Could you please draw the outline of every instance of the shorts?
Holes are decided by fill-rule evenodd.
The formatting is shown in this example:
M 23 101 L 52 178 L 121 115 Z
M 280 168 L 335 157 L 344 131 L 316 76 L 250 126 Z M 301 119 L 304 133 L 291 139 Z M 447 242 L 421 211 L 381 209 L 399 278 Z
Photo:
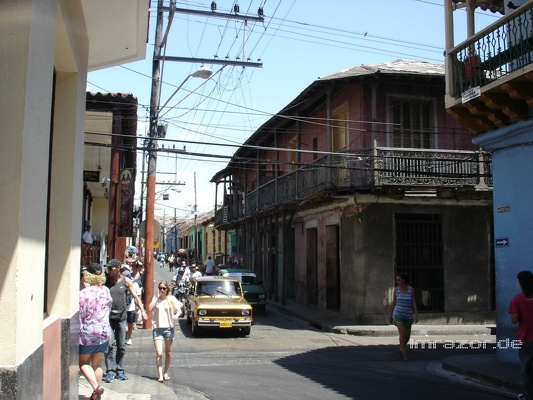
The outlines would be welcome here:
M 79 354 L 89 354 L 104 353 L 108 352 L 109 346 L 109 342 L 106 342 L 101 344 L 95 345 L 79 345 Z
M 174 338 L 174 328 L 155 328 L 157 329 L 153 329 L 153 340 L 173 340 Z
M 399 316 L 394 315 L 393 318 L 394 323 L 400 323 L 404 325 L 406 327 L 411 327 L 413 324 L 414 320 L 412 319 L 406 318 Z
M 136 321 L 136 311 L 127 311 L 127 323 L 130 324 L 134 324 Z

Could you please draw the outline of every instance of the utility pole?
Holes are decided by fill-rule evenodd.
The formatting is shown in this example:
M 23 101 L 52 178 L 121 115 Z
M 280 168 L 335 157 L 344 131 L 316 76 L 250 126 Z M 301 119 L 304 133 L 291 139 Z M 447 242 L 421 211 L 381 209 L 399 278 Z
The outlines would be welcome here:
M 164 0 L 158 0 L 153 62 L 152 69 L 152 83 L 150 109 L 150 124 L 148 148 L 148 167 L 146 183 L 146 207 L 145 230 L 145 252 L 144 259 L 145 271 L 143 275 L 144 279 L 145 301 L 144 308 L 147 312 L 148 319 L 143 324 L 145 329 L 152 329 L 152 313 L 149 309 L 149 305 L 153 297 L 154 289 L 154 259 L 153 255 L 154 241 L 154 215 L 156 174 L 157 156 L 157 120 L 160 92 L 160 61 L 158 60 L 161 50 L 163 22 L 163 10 Z
M 195 254 L 196 262 L 200 261 L 199 260 L 198 253 L 198 243 L 197 222 L 197 200 L 196 193 L 197 195 L 196 186 L 196 172 L 194 172 L 194 224 L 194 236 Z
M 178 57 L 161 56 L 163 46 L 166 46 L 171 20 L 176 12 L 189 13 L 194 13 L 211 17 L 219 17 L 231 19 L 264 21 L 262 7 L 258 12 L 258 17 L 247 16 L 238 14 L 238 9 L 234 9 L 234 14 L 223 14 L 215 12 L 216 8 L 209 13 L 176 8 L 176 0 L 170 0 L 170 7 L 164 7 L 164 0 L 157 0 L 157 12 L 152 70 L 152 82 L 150 108 L 149 135 L 147 148 L 148 158 L 147 164 L 146 195 L 145 242 L 144 264 L 145 268 L 144 277 L 145 301 L 144 307 L 147 311 L 148 318 L 142 326 L 146 329 L 152 329 L 152 314 L 149 310 L 149 305 L 153 297 L 154 289 L 154 215 L 157 157 L 158 120 L 161 90 L 161 82 L 160 78 L 161 62 L 168 61 L 200 62 L 204 64 L 217 64 L 262 67 L 262 63 L 213 59 L 202 61 L 202 59 L 178 59 Z M 164 12 L 169 12 L 169 23 L 163 38 L 163 20 Z M 191 73 L 182 84 L 182 86 L 189 77 L 197 75 Z M 195 221 L 196 219 L 196 198 L 195 200 Z
M 176 207 L 174 207 L 174 251 L 178 251 L 178 247 L 177 232 L 177 222 L 176 211 Z

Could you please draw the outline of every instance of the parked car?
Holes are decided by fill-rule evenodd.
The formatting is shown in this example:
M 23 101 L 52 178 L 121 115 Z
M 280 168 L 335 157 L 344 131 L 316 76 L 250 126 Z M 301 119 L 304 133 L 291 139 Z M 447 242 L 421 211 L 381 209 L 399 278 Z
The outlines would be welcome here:
M 255 315 L 261 315 L 265 313 L 266 307 L 266 293 L 260 282 L 257 279 L 256 273 L 253 271 L 248 269 L 230 268 L 225 269 L 220 269 L 218 272 L 219 276 L 233 277 L 239 280 L 242 285 L 245 299 L 251 304 Z
M 216 276 L 201 276 L 203 277 L 192 278 L 189 292 L 185 304 L 185 311 L 187 323 L 191 324 L 193 336 L 197 336 L 201 330 L 208 329 L 238 329 L 245 336 L 250 334 L 252 321 L 252 307 L 244 298 L 241 284 L 238 279 L 228 277 Z

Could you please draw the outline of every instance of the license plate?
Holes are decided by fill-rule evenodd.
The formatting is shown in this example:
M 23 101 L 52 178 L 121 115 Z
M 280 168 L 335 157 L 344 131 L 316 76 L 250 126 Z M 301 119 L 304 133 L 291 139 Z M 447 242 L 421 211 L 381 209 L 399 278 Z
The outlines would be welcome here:
M 231 328 L 232 326 L 232 322 L 230 321 L 221 321 L 220 324 L 220 328 Z

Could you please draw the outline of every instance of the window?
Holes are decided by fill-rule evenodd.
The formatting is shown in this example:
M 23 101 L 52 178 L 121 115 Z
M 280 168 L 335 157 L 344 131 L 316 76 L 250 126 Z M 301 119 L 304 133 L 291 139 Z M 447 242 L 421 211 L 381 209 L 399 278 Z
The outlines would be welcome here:
M 348 111 L 346 105 L 332 112 L 332 150 L 342 150 L 346 148 L 348 144 Z
M 292 170 L 293 171 L 297 169 L 298 167 L 298 153 L 295 151 L 289 151 L 287 156 L 288 160 L 291 164 L 289 165 L 288 170 Z M 289 140 L 288 147 L 289 150 L 297 150 L 297 143 L 298 143 L 296 138 L 293 138 Z
M 441 216 L 437 214 L 395 214 L 396 252 L 396 273 L 406 273 L 410 279 L 410 284 L 416 289 L 416 298 L 419 311 L 424 312 L 444 312 L 444 280 L 443 257 L 442 229 Z
M 427 100 L 419 100 L 393 99 L 391 111 L 392 115 L 392 138 L 391 136 L 392 147 L 411 148 L 434 148 L 434 137 L 432 128 L 434 125 L 433 120 L 434 102 Z
M 348 110 L 347 105 L 339 108 L 332 113 L 332 152 L 344 150 L 348 147 Z M 340 187 L 348 185 L 347 180 L 347 158 L 343 155 L 334 155 L 332 158 L 332 165 L 335 167 L 332 171 L 332 180 L 335 185 Z

